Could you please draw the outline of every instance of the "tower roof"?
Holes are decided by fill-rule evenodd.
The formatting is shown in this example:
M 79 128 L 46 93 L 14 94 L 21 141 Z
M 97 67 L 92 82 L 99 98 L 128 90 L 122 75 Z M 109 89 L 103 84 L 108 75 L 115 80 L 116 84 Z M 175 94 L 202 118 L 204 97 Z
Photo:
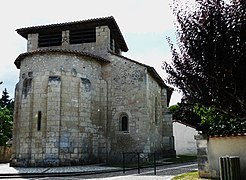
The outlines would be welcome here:
M 105 25 L 109 27 L 115 39 L 118 43 L 120 47 L 119 47 L 122 51 L 126 52 L 129 50 L 128 49 L 127 45 L 119 28 L 114 18 L 115 17 L 109 16 L 111 17 L 98 18 L 85 20 L 79 21 L 70 22 L 53 24 L 37 26 L 22 28 L 16 30 L 18 34 L 27 39 L 29 34 L 44 32 L 55 31 L 60 30 L 60 31 L 72 29 L 82 27 L 92 27 L 103 26 Z

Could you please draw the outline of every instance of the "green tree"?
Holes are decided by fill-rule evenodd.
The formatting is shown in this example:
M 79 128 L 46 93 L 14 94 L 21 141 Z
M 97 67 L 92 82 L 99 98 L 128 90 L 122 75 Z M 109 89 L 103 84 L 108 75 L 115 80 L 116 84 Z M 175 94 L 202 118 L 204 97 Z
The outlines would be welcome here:
M 12 113 L 14 108 L 14 103 L 12 99 L 10 99 L 9 92 L 8 94 L 6 87 L 3 92 L 2 90 L 2 97 L 0 99 L 0 105 L 1 107 L 5 107 L 11 111 Z
M 194 111 L 194 106 L 195 105 L 191 104 L 184 99 L 182 99 L 180 103 L 178 103 L 175 105 L 169 107 L 169 109 L 172 113 L 173 114 L 173 118 L 174 120 L 178 120 L 190 125 L 194 127 L 196 127 L 197 130 L 202 130 L 203 126 L 201 126 L 201 120 L 200 116 L 196 113 Z
M 230 119 L 235 119 L 245 123 L 246 119 L 246 42 L 246 0 L 232 0 L 229 2 L 225 0 L 196 0 L 196 8 L 192 12 L 185 9 L 181 9 L 178 3 L 174 3 L 175 14 L 177 18 L 177 38 L 179 50 L 175 49 L 172 43 L 169 40 L 172 54 L 172 64 L 164 63 L 164 68 L 168 74 L 167 82 L 182 91 L 186 100 L 195 107 L 196 104 L 200 104 L 200 107 L 210 107 L 217 112 L 225 117 L 223 121 L 230 121 Z
M 0 99 L 0 146 L 5 146 L 8 141 L 12 138 L 13 117 L 14 103 L 12 99 L 10 99 L 10 97 L 8 93 L 6 87 L 2 93 L 2 97 Z M 0 83 L 1 85 L 2 83 L 2 82 Z
M 12 132 L 13 120 L 13 116 L 10 110 L 8 110 L 5 106 L 4 108 L 0 107 L 0 146 L 5 146 L 8 141 L 12 138 Z
M 213 107 L 207 107 L 199 105 L 195 105 L 194 108 L 194 113 L 200 117 L 201 119 L 201 123 L 200 130 L 204 131 L 203 132 L 203 133 L 211 135 L 222 135 L 227 134 L 225 135 L 232 134 L 242 133 L 246 132 L 246 121 L 239 121 L 235 119 L 229 117 L 228 115 L 222 114 L 214 109 Z

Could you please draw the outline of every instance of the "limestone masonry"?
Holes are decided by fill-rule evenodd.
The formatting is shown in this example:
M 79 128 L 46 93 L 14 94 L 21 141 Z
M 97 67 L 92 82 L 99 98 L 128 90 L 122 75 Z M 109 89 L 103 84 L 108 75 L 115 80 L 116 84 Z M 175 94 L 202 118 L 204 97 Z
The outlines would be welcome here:
M 113 17 L 100 18 L 67 23 L 55 24 L 17 29 L 17 33 L 27 40 L 27 52 L 19 55 L 15 61 L 15 65 L 20 71 L 19 81 L 16 86 L 15 97 L 14 132 L 11 166 L 58 166 L 88 164 L 103 162 L 116 163 L 122 161 L 122 152 L 138 152 L 151 153 L 155 152 L 161 157 L 174 154 L 172 123 L 171 116 L 166 112 L 172 91 L 163 81 L 153 68 L 122 56 L 121 53 L 128 50 L 127 46 L 118 26 Z

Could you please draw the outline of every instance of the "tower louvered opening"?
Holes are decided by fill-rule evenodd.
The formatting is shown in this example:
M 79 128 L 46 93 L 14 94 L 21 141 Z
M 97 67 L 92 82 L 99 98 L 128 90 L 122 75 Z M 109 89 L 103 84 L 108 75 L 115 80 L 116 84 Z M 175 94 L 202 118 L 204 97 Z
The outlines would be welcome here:
M 43 33 L 39 33 L 38 40 L 38 46 L 41 47 L 57 46 L 60 46 L 62 43 L 62 33 L 61 31 L 59 32 L 55 32 Z

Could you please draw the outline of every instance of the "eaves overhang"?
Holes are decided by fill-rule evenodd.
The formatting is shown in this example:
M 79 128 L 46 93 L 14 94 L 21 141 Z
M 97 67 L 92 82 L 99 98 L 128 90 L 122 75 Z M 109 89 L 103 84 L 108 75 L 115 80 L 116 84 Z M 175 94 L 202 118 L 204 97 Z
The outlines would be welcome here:
M 16 64 L 17 69 L 20 69 L 21 63 L 21 62 L 24 58 L 32 55 L 43 54 L 59 53 L 60 54 L 70 54 L 74 55 L 87 57 L 92 58 L 100 62 L 101 63 L 109 63 L 111 62 L 106 59 L 96 55 L 85 52 L 77 51 L 73 50 L 59 49 L 41 49 L 43 50 L 39 50 L 23 53 L 18 56 L 14 62 L 15 66 Z

